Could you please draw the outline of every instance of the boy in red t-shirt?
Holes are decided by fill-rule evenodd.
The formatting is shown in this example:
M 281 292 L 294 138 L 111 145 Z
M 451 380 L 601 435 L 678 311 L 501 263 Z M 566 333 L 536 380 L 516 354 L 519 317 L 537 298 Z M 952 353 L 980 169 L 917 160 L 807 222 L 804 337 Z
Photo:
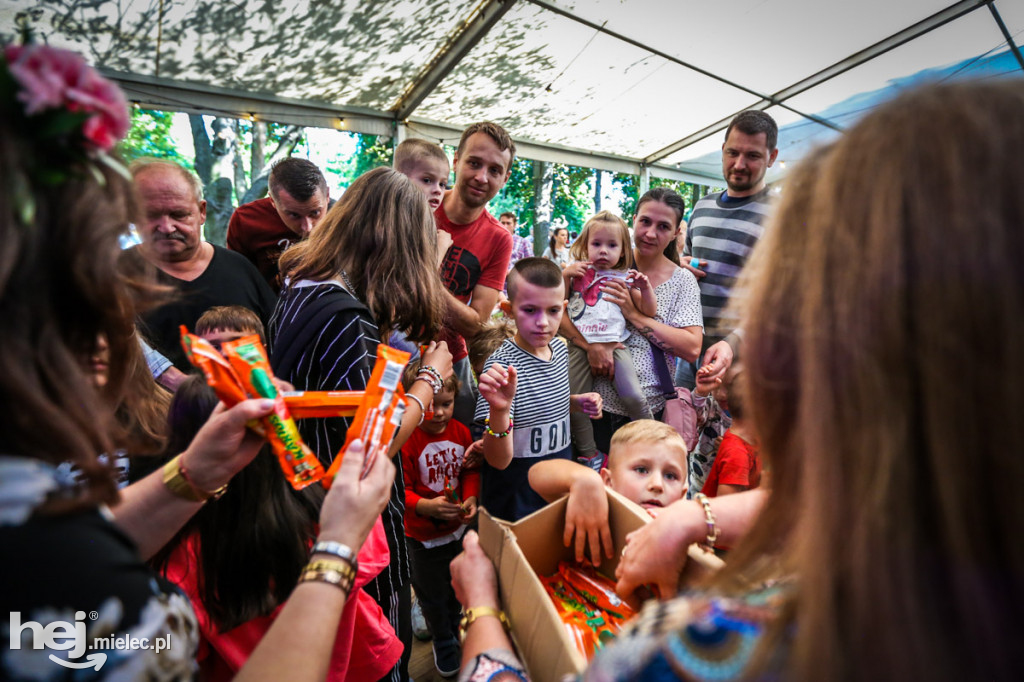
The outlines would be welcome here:
M 480 480 L 479 474 L 480 444 L 474 444 L 468 428 L 452 418 L 455 396 L 459 389 L 459 381 L 453 374 L 434 397 L 432 405 L 433 416 L 419 425 L 401 450 L 405 492 L 405 526 L 412 567 L 412 584 L 433 638 L 435 665 L 443 678 L 458 674 L 461 655 L 456 632 L 461 607 L 452 588 L 449 564 L 461 551 L 461 537 L 476 515 Z M 403 380 L 407 389 L 415 380 L 420 365 L 417 360 L 407 367 Z
M 762 465 L 755 437 L 744 417 L 743 392 L 744 375 L 741 373 L 736 375 L 730 388 L 728 402 L 729 413 L 732 418 L 732 424 L 723 437 L 713 464 L 701 492 L 709 497 L 713 497 L 756 488 L 761 484 Z

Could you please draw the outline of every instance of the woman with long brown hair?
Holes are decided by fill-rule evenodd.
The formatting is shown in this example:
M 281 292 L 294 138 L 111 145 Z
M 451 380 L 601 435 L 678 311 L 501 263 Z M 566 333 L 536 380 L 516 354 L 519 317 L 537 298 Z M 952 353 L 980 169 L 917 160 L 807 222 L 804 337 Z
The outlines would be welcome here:
M 870 113 L 832 146 L 819 150 L 789 178 L 776 216 L 743 276 L 747 297 L 742 312 L 749 412 L 774 483 L 763 510 L 729 557 L 728 566 L 704 590 L 651 606 L 591 663 L 585 678 L 602 680 L 683 678 L 834 680 L 1018 680 L 1024 678 L 1024 542 L 1024 499 L 1021 494 L 1024 392 L 1024 191 L 1024 81 L 1012 80 L 936 85 L 912 91 Z M 690 542 L 705 540 L 709 521 L 736 538 L 757 506 L 757 492 L 711 500 L 708 513 L 695 501 L 680 501 L 631 538 L 620 564 L 620 594 L 648 582 L 673 591 Z M 476 586 L 487 569 L 476 549 L 452 566 L 456 582 Z M 500 627 L 482 646 L 497 644 Z
M 220 405 L 191 442 L 160 471 L 118 491 L 112 467 L 97 456 L 130 443 L 131 421 L 119 423 L 115 411 L 119 400 L 131 399 L 129 354 L 139 349 L 134 329 L 135 313 L 153 301 L 154 289 L 120 269 L 118 241 L 138 214 L 128 173 L 108 154 L 129 126 L 124 96 L 74 53 L 45 46 L 5 46 L 0 55 L 0 316 L 0 548 L 0 601 L 7 609 L 12 627 L 0 640 L 0 676 L 4 679 L 187 679 L 192 675 L 197 638 L 196 620 L 187 599 L 143 564 L 257 453 L 261 440 L 246 431 L 245 422 L 270 414 L 272 401 L 247 400 L 228 410 Z M 327 648 L 348 594 L 343 582 L 324 580 L 323 571 L 310 570 L 241 674 L 247 679 L 323 679 L 328 657 L 309 662 L 304 648 L 289 641 L 298 635 L 303 646 Z M 359 548 L 385 502 L 394 468 L 383 458 L 377 458 L 366 477 L 360 477 L 364 458 L 361 446 L 349 453 L 321 510 L 319 539 Z M 109 373 L 101 389 L 85 361 L 103 338 L 109 346 Z M 68 485 L 56 476 L 56 467 L 66 461 L 78 467 L 80 484 Z M 314 555 L 318 565 L 335 565 L 329 556 Z
M 271 358 L 278 376 L 291 382 L 299 390 L 364 390 L 375 362 L 378 344 L 393 331 L 402 332 L 412 343 L 428 344 L 422 361 L 443 379 L 452 374 L 452 357 L 445 343 L 434 344 L 445 309 L 442 284 L 436 266 L 436 228 L 424 196 L 406 176 L 387 168 L 376 168 L 359 177 L 306 240 L 287 250 L 278 263 L 286 284 L 269 327 Z M 404 531 L 404 487 L 398 450 L 422 419 L 423 410 L 434 397 L 429 375 L 421 370 L 425 380 L 415 382 L 406 394 L 410 397 L 404 419 L 389 452 L 398 471 L 383 520 L 392 564 L 365 588 L 378 602 L 405 645 L 405 654 L 397 669 L 404 680 L 411 643 L 410 569 Z M 348 418 L 312 420 L 299 424 L 303 437 L 327 467 L 345 442 Z

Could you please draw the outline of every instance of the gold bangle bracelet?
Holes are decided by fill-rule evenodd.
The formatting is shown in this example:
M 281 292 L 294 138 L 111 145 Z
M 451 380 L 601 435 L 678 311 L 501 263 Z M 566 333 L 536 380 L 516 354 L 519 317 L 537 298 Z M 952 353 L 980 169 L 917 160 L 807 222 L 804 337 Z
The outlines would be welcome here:
M 510 622 L 506 614 L 500 609 L 488 606 L 479 606 L 464 609 L 464 615 L 459 624 L 459 628 L 464 637 L 466 631 L 471 624 L 481 617 L 492 616 L 499 620 L 506 632 L 510 631 L 511 627 Z
M 351 565 L 342 561 L 314 561 L 307 565 L 301 574 L 298 582 L 323 582 L 331 584 L 342 590 L 346 595 L 350 593 L 355 579 L 355 571 Z
M 165 464 L 162 470 L 162 479 L 165 486 L 176 497 L 192 502 L 204 502 L 210 499 L 217 499 L 224 494 L 227 488 L 226 484 L 213 491 L 208 492 L 198 488 L 193 484 L 183 463 L 183 455 L 179 454 Z

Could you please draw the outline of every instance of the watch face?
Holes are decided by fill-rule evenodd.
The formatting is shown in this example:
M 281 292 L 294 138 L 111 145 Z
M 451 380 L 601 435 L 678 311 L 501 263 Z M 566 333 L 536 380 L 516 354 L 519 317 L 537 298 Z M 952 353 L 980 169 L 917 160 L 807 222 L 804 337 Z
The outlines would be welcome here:
M 585 308 L 585 303 L 582 296 L 579 292 L 573 292 L 569 300 L 567 311 L 572 321 L 574 322 L 580 318 Z

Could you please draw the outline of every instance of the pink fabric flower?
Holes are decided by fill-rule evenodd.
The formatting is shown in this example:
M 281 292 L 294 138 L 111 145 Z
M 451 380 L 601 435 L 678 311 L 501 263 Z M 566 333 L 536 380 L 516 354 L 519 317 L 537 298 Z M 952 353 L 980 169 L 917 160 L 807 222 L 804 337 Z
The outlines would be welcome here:
M 17 98 L 25 104 L 25 113 L 30 116 L 51 109 L 63 107 L 73 112 L 80 111 L 92 114 L 83 125 L 82 134 L 97 148 L 108 151 L 127 133 L 130 123 L 126 100 L 118 87 L 102 77 L 78 54 L 44 45 L 6 46 L 5 55 L 9 71 L 21 87 Z

